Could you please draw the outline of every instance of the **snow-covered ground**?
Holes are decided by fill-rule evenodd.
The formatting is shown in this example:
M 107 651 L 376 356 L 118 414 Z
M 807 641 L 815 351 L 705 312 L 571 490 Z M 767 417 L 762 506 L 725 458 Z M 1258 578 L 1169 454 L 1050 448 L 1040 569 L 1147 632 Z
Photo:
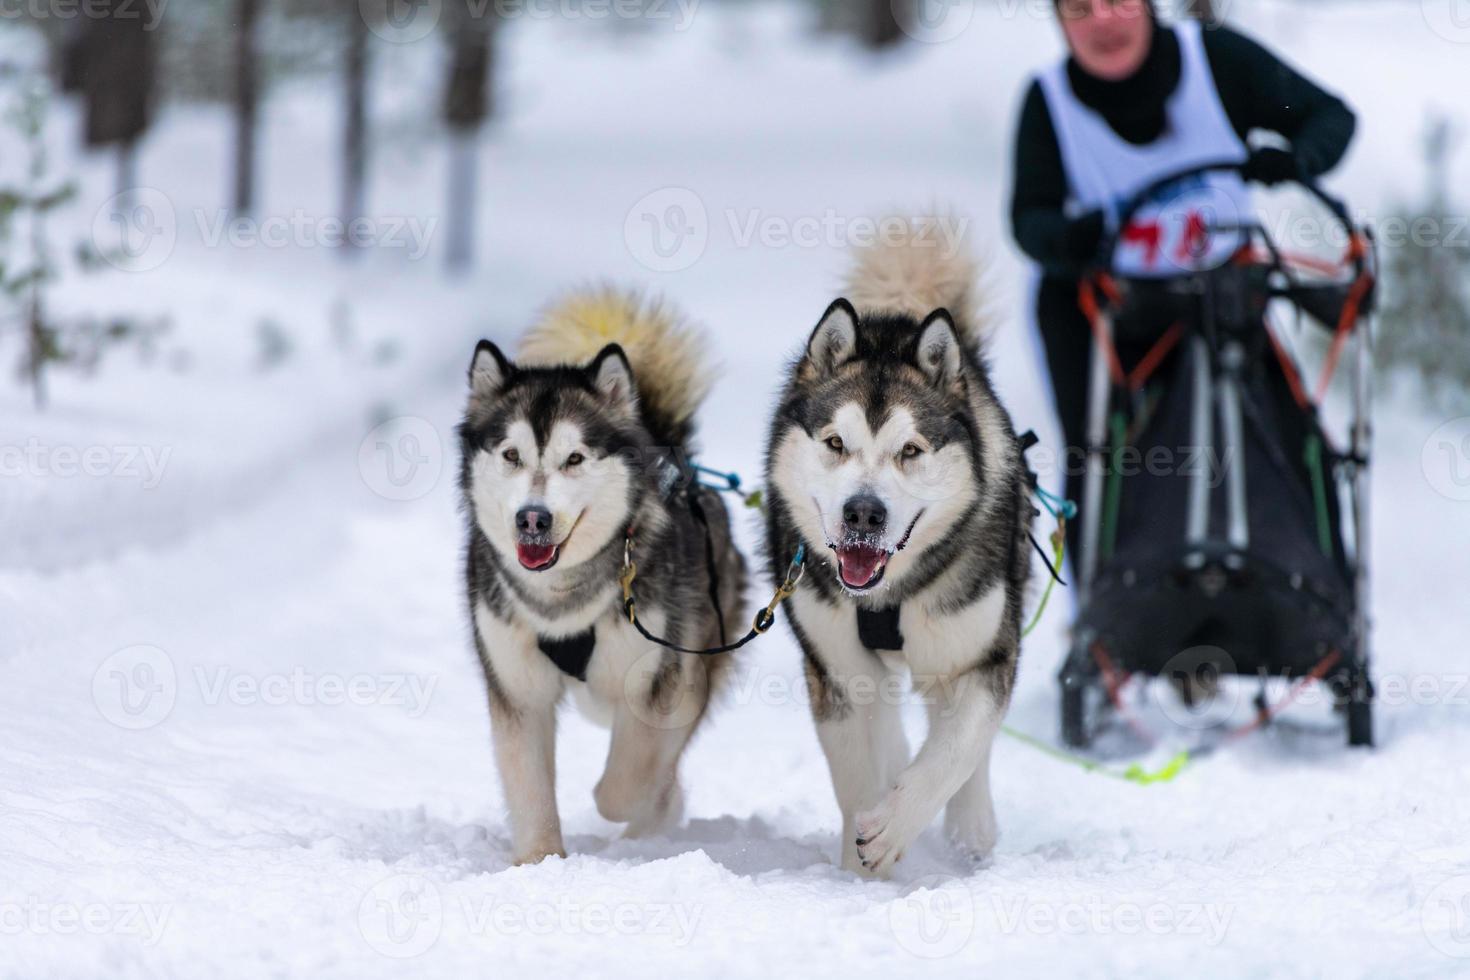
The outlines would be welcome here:
M 1397 400 L 1381 407 L 1376 484 L 1378 750 L 1350 753 L 1321 701 L 1291 708 L 1289 723 L 1201 759 L 1171 783 L 1144 787 L 1083 772 L 1008 739 L 993 763 L 1003 840 L 987 867 L 967 868 L 931 829 L 887 883 L 858 881 L 834 867 L 839 819 L 804 700 L 796 647 L 780 629 L 745 654 L 728 701 L 685 758 L 688 822 L 668 837 L 628 842 L 591 805 L 607 736 L 568 710 L 559 733 L 559 793 L 570 858 L 512 869 L 484 698 L 460 606 L 452 434 L 473 339 L 511 339 L 554 290 L 604 276 L 660 288 L 710 326 L 725 369 L 703 420 L 707 462 L 753 476 L 778 368 L 831 297 L 856 220 L 893 210 L 951 206 L 991 250 L 996 374 L 1017 420 L 1056 441 L 1020 312 L 1023 272 L 1002 225 L 1011 120 L 1025 72 L 1055 54 L 1055 28 L 1023 4 L 957 9 L 971 18 L 881 60 L 812 33 L 793 10 L 702 6 L 688 28 L 611 33 L 579 21 L 517 20 L 505 31 L 504 118 L 482 148 L 479 272 L 446 281 L 428 227 L 441 216 L 442 142 L 425 119 L 437 88 L 436 47 L 378 45 L 372 209 L 387 245 L 346 264 L 317 240 L 334 201 L 336 112 L 321 82 L 274 91 L 265 113 L 262 214 L 307 229 L 294 245 L 209 244 L 226 187 L 229 121 L 215 109 L 170 108 L 142 150 L 140 197 L 172 234 L 138 240 L 142 270 L 71 278 L 53 293 L 58 308 L 168 316 L 173 328 L 150 365 L 117 353 L 87 382 L 57 373 L 46 413 L 7 380 L 0 405 L 0 975 L 17 977 L 476 974 L 902 975 L 919 969 L 972 978 L 988 968 L 1040 975 L 1443 975 L 1470 970 L 1470 772 L 1460 739 L 1470 736 L 1469 610 L 1462 598 L 1470 515 L 1463 426 Z M 1241 2 L 1229 14 L 1344 92 L 1362 113 L 1361 137 L 1334 185 L 1372 216 L 1421 186 L 1413 145 L 1427 107 L 1451 108 L 1464 89 L 1467 46 L 1426 6 Z M 1056 602 L 1025 648 L 1012 725 L 1051 739 L 1066 606 Z M 83 176 L 81 196 L 52 236 L 110 235 L 108 161 L 74 156 L 76 115 L 55 114 L 57 152 Z M 1191 740 L 1167 691 L 1139 707 L 1167 751 Z M 278 367 L 260 369 L 262 321 L 278 323 L 294 348 Z

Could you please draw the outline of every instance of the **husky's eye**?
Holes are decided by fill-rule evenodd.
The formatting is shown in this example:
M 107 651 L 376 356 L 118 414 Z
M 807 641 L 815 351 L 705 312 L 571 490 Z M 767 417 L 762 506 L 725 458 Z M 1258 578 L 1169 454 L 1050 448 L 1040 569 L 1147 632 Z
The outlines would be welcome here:
M 824 440 L 824 443 L 832 452 L 840 454 L 844 451 L 844 444 L 842 440 L 839 436 L 834 435 Z
M 517 449 L 512 447 L 505 450 L 502 454 L 504 460 L 514 466 L 520 465 L 520 455 Z
M 566 460 L 564 465 L 568 468 L 574 468 L 578 466 L 584 461 L 585 457 L 579 452 L 573 452 Z
M 922 448 L 914 443 L 906 443 L 901 450 L 901 458 L 906 460 L 915 458 L 923 452 Z

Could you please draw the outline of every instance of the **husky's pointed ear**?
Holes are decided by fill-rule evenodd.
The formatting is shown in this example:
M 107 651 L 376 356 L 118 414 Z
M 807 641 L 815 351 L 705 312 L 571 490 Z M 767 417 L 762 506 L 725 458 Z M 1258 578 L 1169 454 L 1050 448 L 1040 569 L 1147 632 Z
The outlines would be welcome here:
M 856 347 L 857 315 L 852 305 L 844 298 L 839 298 L 830 305 L 809 338 L 805 359 L 818 373 L 823 374 L 830 372 L 852 357 Z
M 631 413 L 637 408 L 637 392 L 631 366 L 623 349 L 619 344 L 613 343 L 604 347 L 596 356 L 587 369 L 593 385 L 612 407 Z
M 959 379 L 963 360 L 959 341 L 952 318 L 946 309 L 937 309 L 926 318 L 920 328 L 920 335 L 915 354 L 917 365 L 936 387 L 952 385 Z
M 503 388 L 515 372 L 515 367 L 494 343 L 482 339 L 477 345 L 469 372 L 469 383 L 473 394 L 487 396 L 495 394 Z

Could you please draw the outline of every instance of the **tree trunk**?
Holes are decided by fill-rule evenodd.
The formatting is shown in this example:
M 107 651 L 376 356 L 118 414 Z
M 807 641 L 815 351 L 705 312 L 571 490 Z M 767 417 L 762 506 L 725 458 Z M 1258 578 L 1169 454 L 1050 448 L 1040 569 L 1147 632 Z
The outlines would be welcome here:
M 462 272 L 472 265 L 476 211 L 476 184 L 479 134 L 483 121 L 493 111 L 490 90 L 493 21 L 490 9 L 479 17 L 456 6 L 457 17 L 451 32 L 452 51 L 444 100 L 444 117 L 449 130 L 446 209 L 447 231 L 446 263 L 451 272 Z
M 117 177 L 117 188 L 114 211 L 126 220 L 130 220 L 138 186 L 137 167 L 137 150 L 135 141 L 127 140 L 118 143 L 116 147 Z
M 343 185 L 340 217 L 344 223 L 343 246 L 345 254 L 354 254 L 355 248 L 351 231 L 354 222 L 361 217 L 365 209 L 365 183 L 367 168 L 367 134 L 366 130 L 367 98 L 368 27 L 357 3 L 350 3 L 348 7 L 348 36 L 345 55 L 345 110 L 343 140 Z
M 156 62 L 155 34 L 147 29 L 145 20 L 136 5 L 118 0 L 107 3 L 97 0 L 101 13 L 85 25 L 85 39 L 76 54 L 80 62 L 72 66 L 82 86 L 86 103 L 86 142 L 91 148 L 133 142 L 140 138 L 151 121 Z
M 48 356 L 48 341 L 41 298 L 41 289 L 38 284 L 32 287 L 30 300 L 27 307 L 27 328 L 28 344 L 27 371 L 33 391 L 34 402 L 36 409 L 45 409 L 47 402 L 47 392 L 44 371 Z
M 233 208 L 237 216 L 250 215 L 254 205 L 255 169 L 257 123 L 257 62 L 256 37 L 260 0 L 239 0 L 236 42 L 236 86 L 235 95 L 236 127 Z
M 895 7 L 901 0 L 865 0 L 863 7 L 862 23 L 860 27 L 861 38 L 867 46 L 877 49 L 889 46 L 896 43 L 902 39 L 903 33 Z

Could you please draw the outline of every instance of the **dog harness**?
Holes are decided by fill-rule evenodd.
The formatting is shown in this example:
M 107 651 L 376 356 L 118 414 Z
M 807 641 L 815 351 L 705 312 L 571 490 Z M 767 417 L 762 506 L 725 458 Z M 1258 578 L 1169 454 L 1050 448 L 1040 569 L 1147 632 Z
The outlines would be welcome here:
M 538 647 L 561 671 L 571 677 L 585 682 L 587 669 L 595 647 L 595 628 L 590 628 L 584 632 L 561 638 L 537 637 Z
M 892 606 L 877 610 L 871 610 L 859 607 L 857 611 L 857 625 L 860 642 L 868 649 L 878 651 L 901 651 L 904 646 L 904 639 L 899 627 L 901 607 Z

